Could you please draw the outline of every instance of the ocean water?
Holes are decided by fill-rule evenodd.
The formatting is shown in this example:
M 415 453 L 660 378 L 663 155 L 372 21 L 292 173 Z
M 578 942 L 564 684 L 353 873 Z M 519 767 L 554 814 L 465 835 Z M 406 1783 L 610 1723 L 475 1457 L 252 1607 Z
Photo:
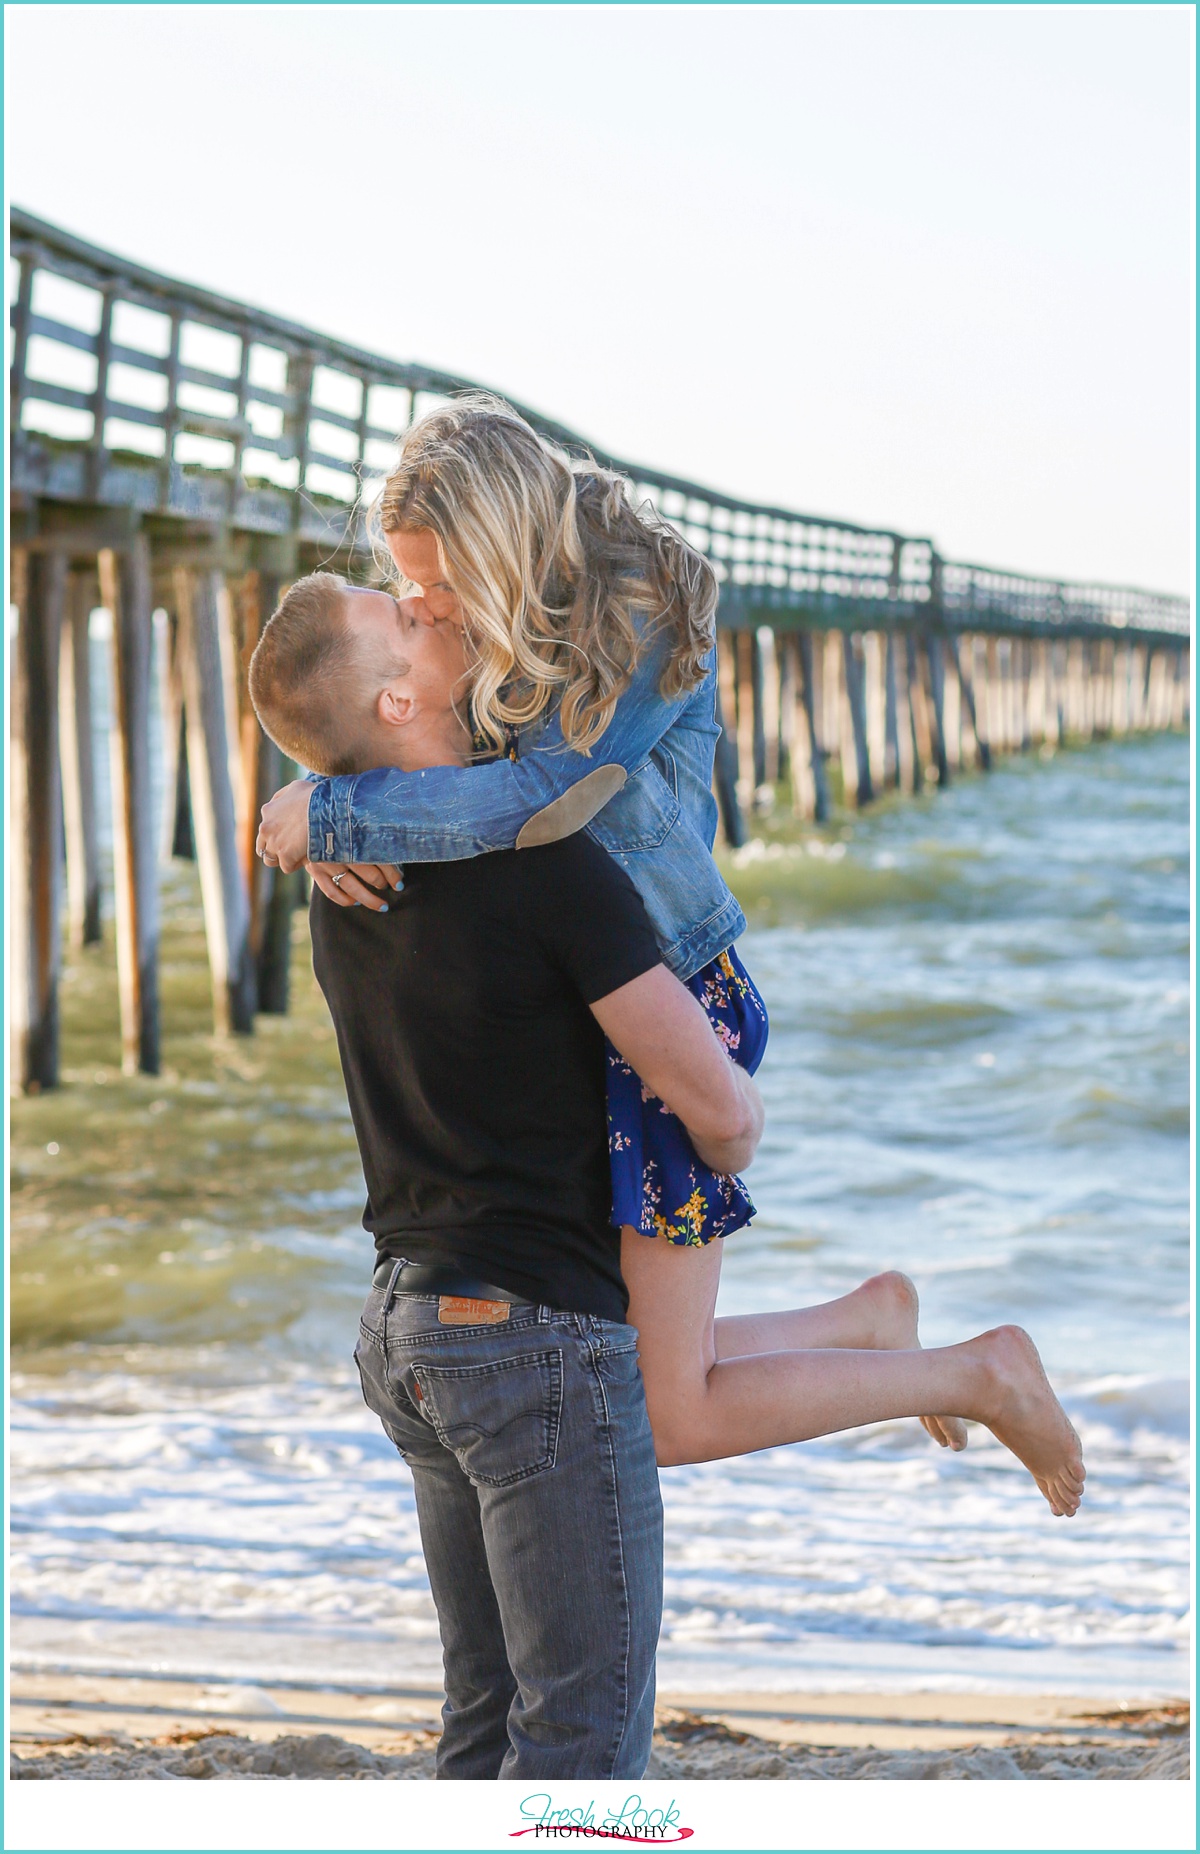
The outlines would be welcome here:
M 960 1457 L 939 1451 L 915 1422 L 893 1423 L 728 1462 L 664 1471 L 668 1570 L 659 1680 L 664 1691 L 967 1688 L 1158 1696 L 1188 1687 L 1189 1345 L 1189 743 L 1161 736 L 1014 761 L 926 801 L 896 803 L 797 843 L 767 828 L 730 868 L 752 924 L 740 948 L 771 1009 L 772 1037 L 761 1075 L 769 1127 L 750 1179 L 760 1216 L 727 1247 L 720 1311 L 807 1304 L 839 1294 L 881 1267 L 903 1266 L 919 1285 L 924 1343 L 945 1343 L 1010 1319 L 1029 1328 L 1084 1442 L 1090 1476 L 1080 1516 L 1056 1521 L 1020 1465 L 979 1427 Z M 110 949 L 74 962 L 64 994 L 66 1087 L 17 1108 L 14 1138 L 13 1647 L 19 1664 L 394 1687 L 436 1682 L 441 1663 L 407 1471 L 362 1405 L 350 1353 L 369 1266 L 358 1170 L 327 1019 L 307 977 L 304 920 L 297 919 L 295 1011 L 244 1042 L 218 1046 L 210 1037 L 193 873 L 176 867 L 169 877 L 164 982 L 167 1069 L 161 1079 L 118 1080 Z

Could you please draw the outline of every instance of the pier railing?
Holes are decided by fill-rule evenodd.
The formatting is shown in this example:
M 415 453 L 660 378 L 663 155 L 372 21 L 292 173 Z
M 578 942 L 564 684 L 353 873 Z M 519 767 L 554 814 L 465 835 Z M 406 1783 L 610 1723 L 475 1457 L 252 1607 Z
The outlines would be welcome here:
M 367 547 L 358 514 L 364 494 L 389 469 L 396 437 L 422 407 L 476 385 L 456 375 L 379 356 L 271 314 L 148 271 L 14 208 L 10 233 L 18 280 L 11 309 L 12 491 L 20 497 L 111 507 L 354 552 Z M 722 586 L 722 621 L 732 626 L 793 622 L 851 627 L 930 622 L 949 629 L 1103 636 L 1114 629 L 1162 638 L 1189 634 L 1188 600 L 1129 588 L 1080 585 L 940 561 L 931 540 L 747 501 L 587 446 L 576 433 L 528 407 L 518 407 L 539 429 L 575 451 L 587 450 L 629 477 L 635 496 L 647 498 L 712 560 Z
M 156 1070 L 160 1043 L 157 978 L 159 830 L 151 797 L 149 722 L 156 705 L 164 718 L 172 850 L 198 859 L 219 1029 L 250 1030 L 256 1011 L 286 1009 L 288 920 L 296 889 L 253 857 L 257 807 L 288 774 L 278 751 L 260 732 L 245 690 L 248 658 L 283 586 L 299 573 L 333 563 L 358 579 L 374 574 L 361 513 L 414 415 L 477 383 L 416 363 L 395 361 L 134 264 L 15 208 L 11 216 L 10 498 L 17 633 L 13 662 L 13 907 L 15 1071 L 23 1087 L 55 1082 L 63 841 L 67 923 L 77 944 L 99 937 L 101 918 L 89 670 L 89 613 L 98 604 L 110 612 L 115 919 L 125 1067 Z M 1188 715 L 1190 611 L 1187 599 L 1142 590 L 1045 579 L 944 560 L 930 539 L 757 503 L 609 454 L 532 408 L 518 407 L 546 435 L 625 474 L 635 501 L 648 500 L 711 560 L 719 580 L 720 740 L 715 778 L 727 842 L 744 842 L 747 812 L 786 802 L 797 815 L 822 821 L 838 803 L 861 807 L 890 787 L 913 793 L 1022 746 L 1139 728 L 1184 725 Z

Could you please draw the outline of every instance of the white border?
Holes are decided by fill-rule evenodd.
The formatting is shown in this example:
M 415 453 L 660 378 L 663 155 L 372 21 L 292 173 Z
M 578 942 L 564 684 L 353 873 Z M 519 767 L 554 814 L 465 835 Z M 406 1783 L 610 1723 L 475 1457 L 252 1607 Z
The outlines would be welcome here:
M 701 1781 L 555 1785 L 555 1804 L 620 1808 L 635 1793 L 649 1809 L 677 1806 L 679 1821 L 694 1832 L 682 1845 L 694 1850 L 1116 1850 L 1197 1850 L 1195 1778 L 1187 1782 L 1038 1783 L 1033 1787 L 990 1781 L 963 1789 L 930 1784 Z M 517 1787 L 427 1782 L 346 1790 L 307 1780 L 271 1788 L 196 1784 L 183 1796 L 157 1782 L 14 1784 L 4 1777 L 4 1850 L 265 1850 L 476 1850 L 623 1845 L 579 1836 L 565 1841 L 513 1837 L 523 1794 Z M 10 686 L 6 619 L 4 664 L 3 831 L 7 880 Z M 9 1000 L 9 919 L 4 909 L 4 1073 L 6 1108 L 10 1095 Z M 4 1344 L 4 1527 L 8 1541 L 9 1347 L 6 1321 Z M 1198 671 L 1192 654 L 1192 817 L 1196 798 L 1195 701 Z M 4 1227 L 9 1228 L 9 1127 L 5 1114 Z M 6 1658 L 3 1674 L 5 1772 L 8 1767 L 9 1676 Z M 1192 10 L 1193 175 L 1195 171 L 1195 14 Z M 1196 950 L 1192 945 L 1192 1049 L 1196 1039 Z M 10 505 L 4 496 L 4 563 L 10 562 Z M 4 255 L 9 256 L 7 160 L 4 187 Z M 9 455 L 10 409 L 6 392 L 3 416 L 5 458 Z M 9 1305 L 9 1254 L 4 1244 L 4 1301 Z M 1196 609 L 1195 524 L 1193 520 L 1192 610 Z M 1197 870 L 1192 855 L 1191 910 L 1195 920 Z M 1190 1131 L 1195 1155 L 1196 1106 L 1193 1088 Z M 1193 457 L 1195 453 L 1195 381 L 1193 376 Z M 1192 1423 L 1195 1436 L 1196 1392 L 1192 1385 Z M 1195 1195 L 1193 1191 L 1192 1246 L 1195 1254 Z M 1197 276 L 1192 242 L 1193 303 Z M 1193 1260 L 1193 1333 L 1196 1310 Z
M 1194 1850 L 1196 1845 L 1193 1783 L 1087 1782 L 949 1784 L 691 1781 L 593 1785 L 570 1783 L 554 1786 L 555 1804 L 596 1803 L 596 1810 L 638 1794 L 649 1807 L 676 1806 L 680 1823 L 694 1830 L 689 1840 L 669 1843 L 689 1850 L 961 1850 Z M 523 1793 L 518 1786 L 463 1783 L 339 1786 L 324 1781 L 271 1786 L 194 1784 L 185 1797 L 161 1782 L 64 1784 L 9 1785 L 7 1792 L 5 1848 L 27 1850 L 466 1850 L 646 1846 L 609 1840 L 512 1838 Z

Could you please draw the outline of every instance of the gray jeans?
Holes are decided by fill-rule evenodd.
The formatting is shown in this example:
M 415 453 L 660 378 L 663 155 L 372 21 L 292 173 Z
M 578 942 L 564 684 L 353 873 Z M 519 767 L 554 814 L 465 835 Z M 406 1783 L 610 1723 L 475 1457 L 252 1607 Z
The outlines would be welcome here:
M 547 1779 L 640 1777 L 648 1760 L 653 1720 L 655 1655 L 662 1609 L 662 1506 L 633 1327 L 516 1301 L 503 1324 L 472 1326 L 441 1325 L 437 1295 L 392 1295 L 387 1281 L 366 1299 L 355 1356 L 366 1401 L 412 1470 L 421 1536 L 443 1644 L 446 1694 L 436 1774 L 442 1779 Z

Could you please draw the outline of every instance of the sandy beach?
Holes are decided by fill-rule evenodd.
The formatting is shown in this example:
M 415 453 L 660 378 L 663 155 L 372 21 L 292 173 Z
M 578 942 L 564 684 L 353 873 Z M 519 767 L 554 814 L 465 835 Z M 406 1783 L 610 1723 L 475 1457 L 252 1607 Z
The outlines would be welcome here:
M 1185 1780 L 1189 1774 L 1189 1708 L 1183 1700 L 1146 1706 L 1042 1694 L 852 1693 L 666 1695 L 658 1709 L 655 1750 L 646 1776 L 677 1779 L 856 1780 Z M 149 1678 L 43 1672 L 13 1674 L 11 1707 L 12 1777 L 29 1780 L 420 1780 L 432 1778 L 441 1696 L 436 1689 L 218 1684 Z

